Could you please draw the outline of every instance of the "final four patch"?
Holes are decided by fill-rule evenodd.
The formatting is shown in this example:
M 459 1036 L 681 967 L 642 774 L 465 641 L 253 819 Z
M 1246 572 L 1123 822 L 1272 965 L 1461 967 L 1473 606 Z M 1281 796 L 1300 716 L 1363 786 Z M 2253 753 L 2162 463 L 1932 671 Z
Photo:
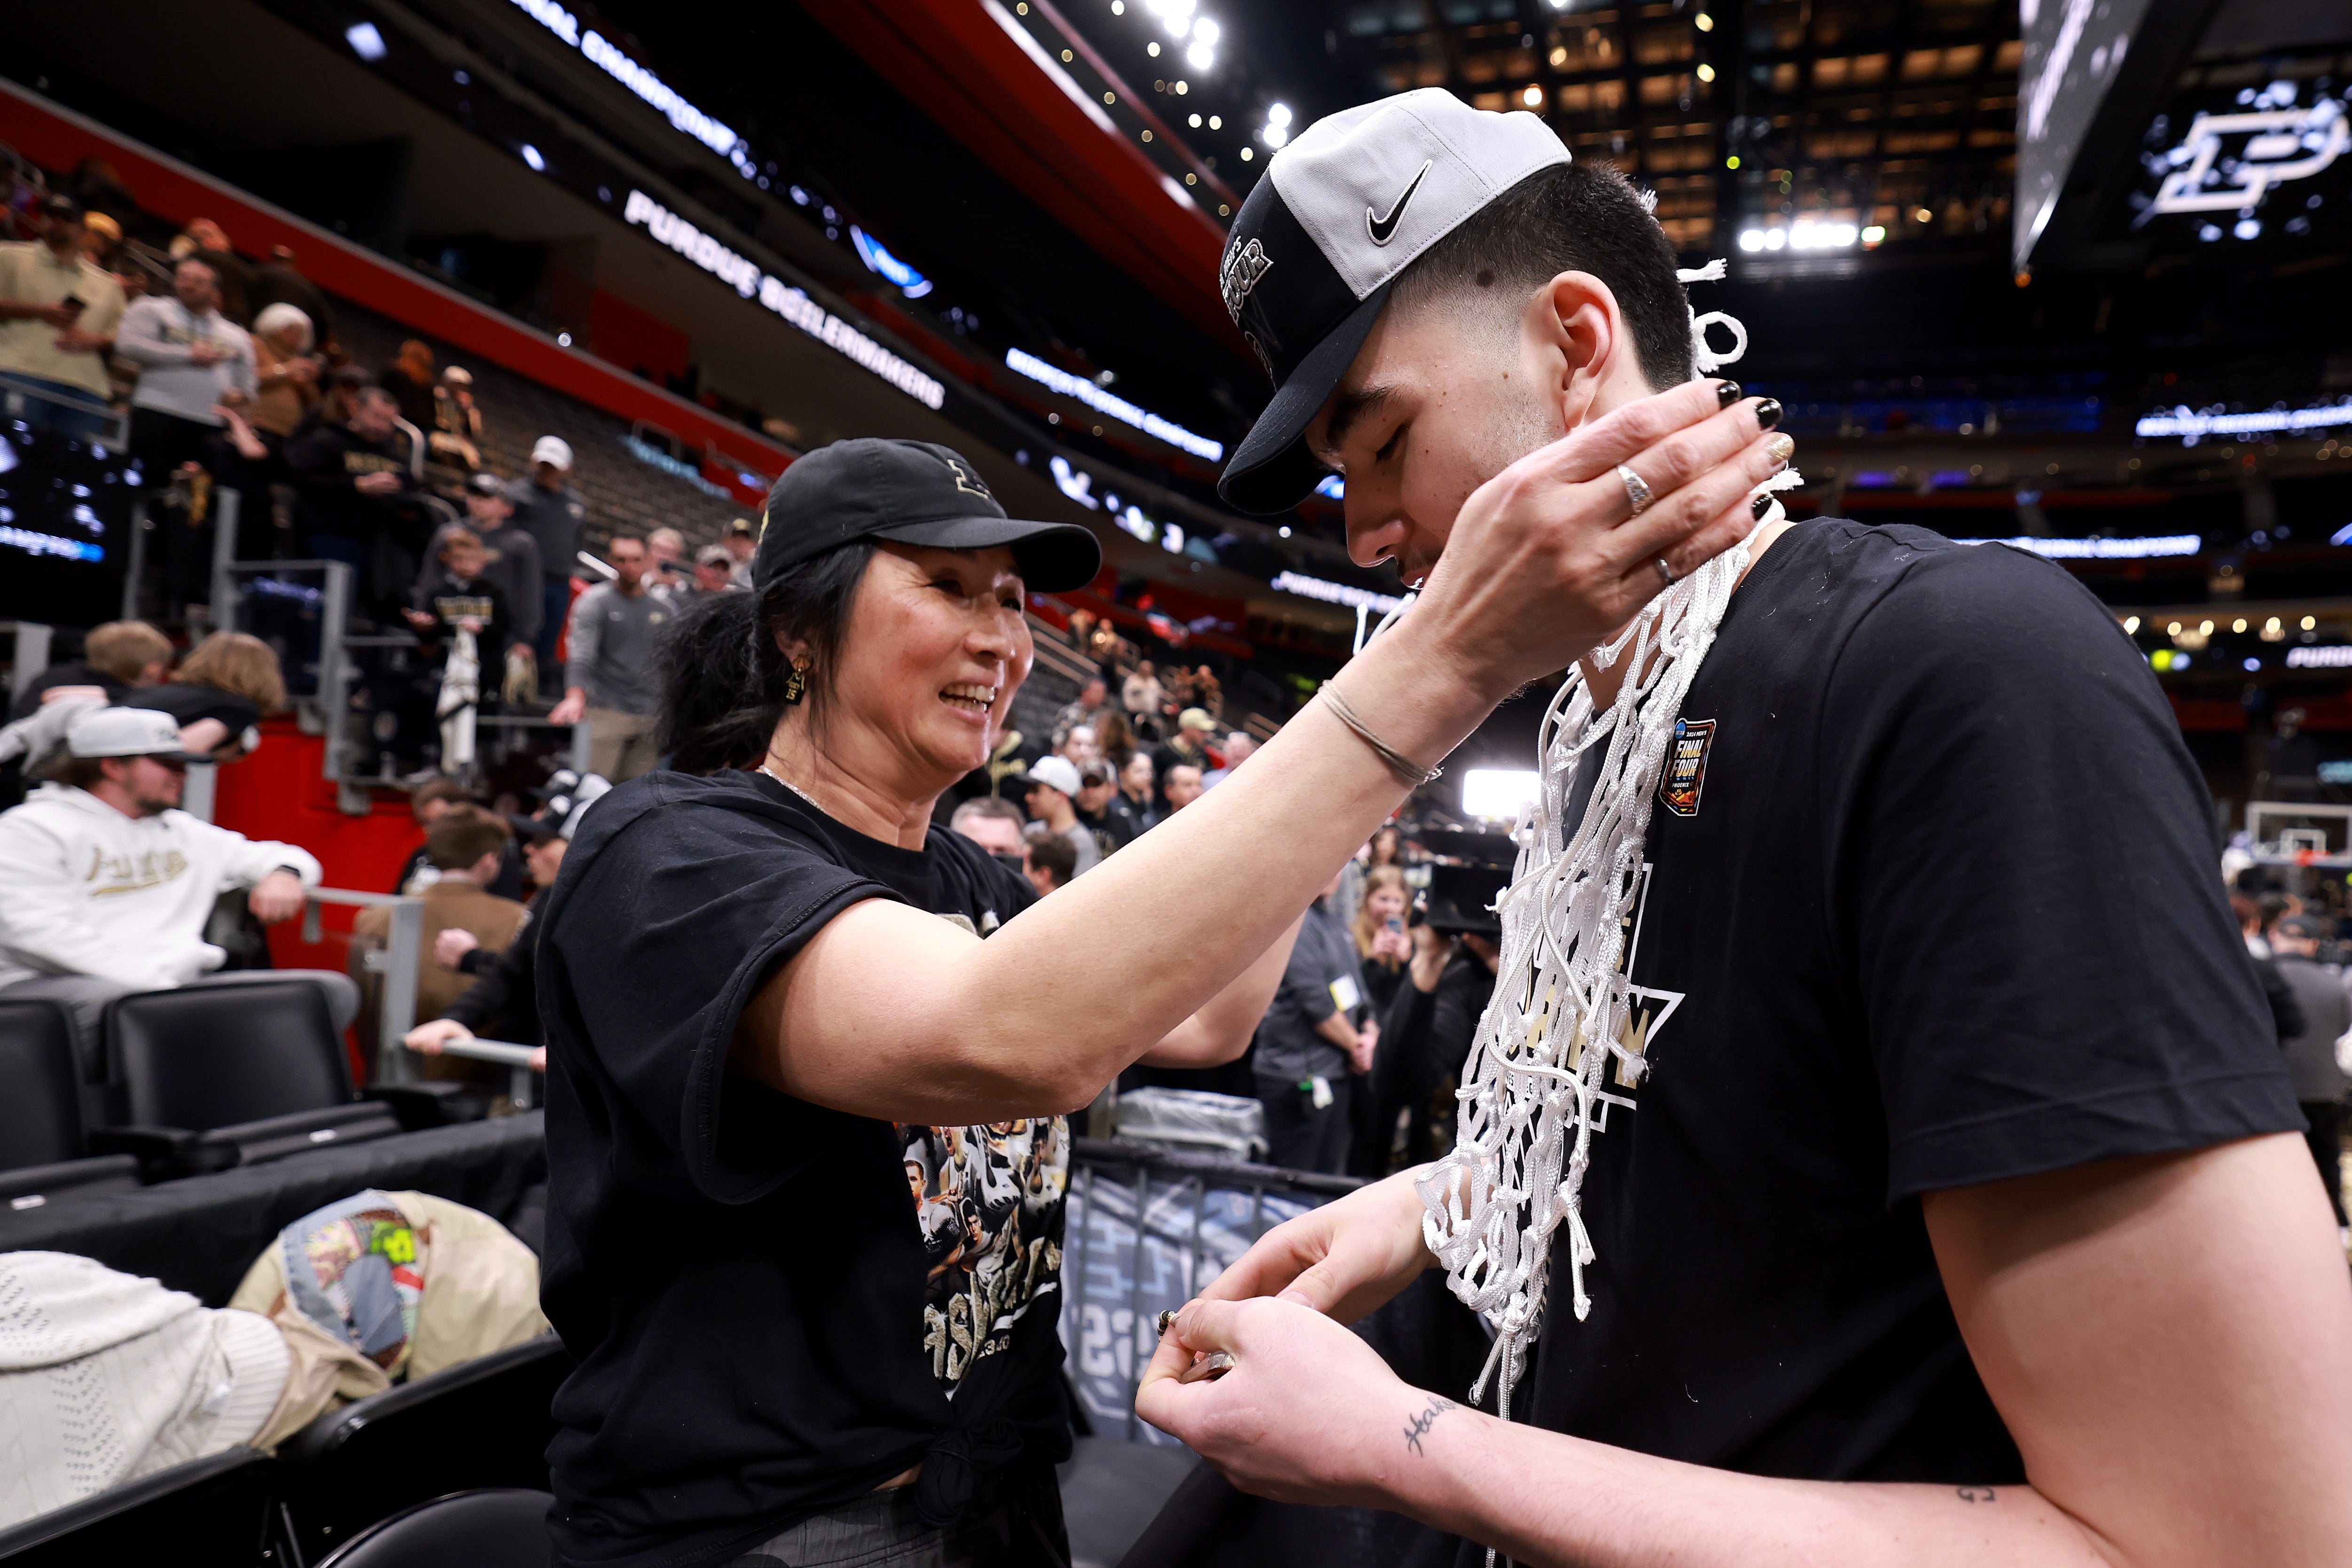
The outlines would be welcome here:
M 1677 719 L 1666 764 L 1659 786 L 1660 800 L 1671 813 L 1685 818 L 1694 817 L 1698 810 L 1707 758 L 1717 721 Z

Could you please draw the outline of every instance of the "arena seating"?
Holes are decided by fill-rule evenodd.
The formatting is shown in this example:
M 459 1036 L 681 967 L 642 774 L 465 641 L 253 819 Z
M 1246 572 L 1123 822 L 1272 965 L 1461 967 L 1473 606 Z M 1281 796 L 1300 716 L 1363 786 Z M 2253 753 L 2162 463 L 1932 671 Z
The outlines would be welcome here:
M 583 548 L 599 549 L 614 533 L 644 533 L 664 526 L 679 528 L 691 549 L 716 542 L 730 518 L 757 513 L 754 503 L 715 497 L 677 476 L 638 460 L 622 444 L 632 430 L 626 422 L 432 338 L 424 338 L 440 365 L 462 364 L 474 377 L 474 395 L 482 418 L 481 456 L 486 466 L 510 480 L 529 474 L 530 448 L 539 437 L 553 434 L 566 441 L 575 454 L 571 483 L 589 507 L 589 525 L 583 537 Z M 336 316 L 338 336 L 355 365 L 373 371 L 392 362 L 402 341 L 420 335 L 394 321 L 338 298 Z
M 184 1568 L 252 1568 L 257 1563 L 279 1561 L 273 1550 L 283 1530 L 277 1510 L 274 1461 L 251 1448 L 235 1448 L 163 1469 L 0 1531 L 0 1560 L 13 1568 L 89 1568 L 96 1564 L 168 1562 Z
M 0 1099 L 0 1196 L 11 1211 L 23 1212 L 66 1195 L 120 1190 L 137 1186 L 137 1161 L 128 1155 L 89 1156 L 82 1086 L 75 1068 L 69 1017 L 59 1003 L 28 1000 L 0 1003 L 0 1077 L 10 1088 Z
M 402 1385 L 327 1413 L 280 1446 L 289 1518 L 305 1556 L 356 1537 L 384 1512 L 385 1499 L 434 1498 L 465 1487 L 499 1486 L 544 1487 L 549 1483 L 545 1452 L 556 1431 L 550 1411 L 553 1395 L 572 1364 L 558 1339 L 551 1334 Z
M 543 1520 L 553 1497 L 542 1491 L 488 1488 L 436 1499 L 384 1520 L 323 1562 L 319 1568 L 534 1568 L 551 1560 L 551 1548 Z
M 373 1088 L 368 1100 L 353 1100 L 346 1057 L 320 989 L 305 981 L 291 981 L 229 988 L 195 988 L 133 994 L 110 1003 L 105 1019 L 106 1092 L 116 1120 L 90 1134 L 93 1148 L 137 1155 L 150 1179 L 201 1174 L 278 1159 L 328 1144 L 347 1144 L 391 1136 L 404 1130 L 403 1114 L 415 1123 L 436 1123 L 454 1084 Z

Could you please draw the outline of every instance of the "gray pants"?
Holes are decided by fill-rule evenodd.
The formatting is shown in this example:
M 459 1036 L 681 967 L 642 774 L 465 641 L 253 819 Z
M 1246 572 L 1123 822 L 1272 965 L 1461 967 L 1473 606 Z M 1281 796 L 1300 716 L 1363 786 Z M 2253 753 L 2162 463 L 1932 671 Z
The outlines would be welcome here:
M 101 1023 L 104 1007 L 116 998 L 139 992 L 142 988 L 93 975 L 44 977 L 0 988 L 0 999 L 53 999 L 64 1002 L 75 1023 L 77 1065 L 84 1084 L 97 1082 L 100 1076 Z M 200 977 L 179 989 L 214 988 L 290 980 L 309 981 L 323 990 L 334 1029 L 340 1033 L 356 1017 L 360 999 L 356 985 L 341 972 L 308 969 L 265 969 L 234 971 Z

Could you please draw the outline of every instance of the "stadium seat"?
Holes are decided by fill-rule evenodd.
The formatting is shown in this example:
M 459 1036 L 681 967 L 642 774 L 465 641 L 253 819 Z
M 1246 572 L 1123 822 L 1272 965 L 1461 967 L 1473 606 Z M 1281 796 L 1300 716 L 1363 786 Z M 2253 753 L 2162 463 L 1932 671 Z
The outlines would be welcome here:
M 289 1471 L 289 1499 L 296 1533 L 307 1555 L 342 1541 L 348 1552 L 387 1505 L 484 1485 L 543 1488 L 549 1483 L 545 1451 L 554 1433 L 551 1399 L 572 1364 L 558 1338 L 547 1335 L 373 1395 L 323 1415 L 278 1446 L 278 1457 Z
M 278 1466 L 256 1449 L 238 1448 L 157 1471 L 0 1531 L 0 1560 L 12 1568 L 87 1568 L 95 1564 L 166 1563 L 187 1568 L 251 1568 L 274 1545 L 281 1529 L 275 1500 Z
M 320 1563 L 317 1568 L 540 1568 L 552 1560 L 544 1517 L 554 1500 L 548 1492 L 516 1489 L 465 1490 L 417 1505 L 373 1525 Z
M 134 1155 L 150 1179 L 201 1174 L 266 1162 L 328 1145 L 346 1145 L 391 1136 L 415 1125 L 437 1124 L 442 1095 L 427 1086 L 374 1089 L 368 1100 L 354 1100 L 342 1046 L 320 990 L 305 981 L 279 984 L 150 992 L 121 997 L 108 1005 L 103 1027 L 108 1092 L 121 1122 L 89 1134 L 93 1148 Z
M 137 1185 L 137 1162 L 126 1155 L 89 1157 L 68 1016 L 60 1005 L 47 1000 L 0 1002 L 0 1082 L 9 1087 L 0 1097 L 0 1197 L 11 1210 L 23 1211 L 70 1194 L 121 1190 Z

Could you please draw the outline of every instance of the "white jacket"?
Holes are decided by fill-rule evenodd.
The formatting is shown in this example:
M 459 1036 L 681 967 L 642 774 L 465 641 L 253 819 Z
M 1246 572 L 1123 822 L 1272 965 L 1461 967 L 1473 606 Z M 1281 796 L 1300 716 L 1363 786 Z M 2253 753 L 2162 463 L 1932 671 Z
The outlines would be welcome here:
M 281 866 L 296 872 L 306 888 L 320 885 L 321 866 L 307 851 L 283 842 L 251 841 L 178 810 L 133 820 L 83 789 L 47 783 L 22 805 L 0 814 L 0 987 L 50 975 L 93 975 L 144 989 L 173 988 L 220 966 L 226 954 L 201 939 L 205 925 L 220 893 L 257 883 Z
M 247 1312 L 205 1309 L 196 1299 L 75 1255 L 31 1251 L 0 1254 L 0 1526 L 15 1524 L 138 1477 L 247 1442 L 262 1432 L 289 1379 L 291 1359 L 284 1337 L 268 1318 Z

